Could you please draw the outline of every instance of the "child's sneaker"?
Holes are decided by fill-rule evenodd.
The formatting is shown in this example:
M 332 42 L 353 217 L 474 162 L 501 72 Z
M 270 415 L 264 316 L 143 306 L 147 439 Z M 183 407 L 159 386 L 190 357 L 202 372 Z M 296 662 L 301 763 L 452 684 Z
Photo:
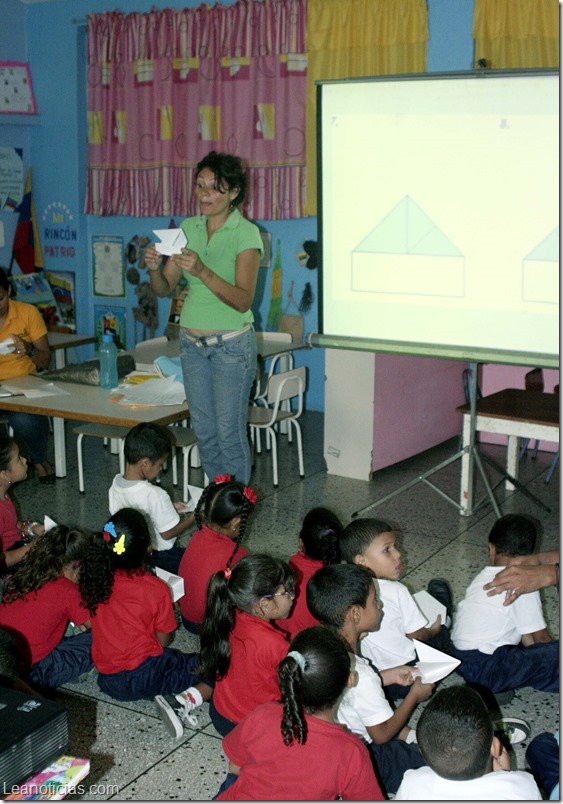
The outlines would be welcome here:
M 197 726 L 197 720 L 194 716 L 189 714 L 189 709 L 185 706 L 183 701 L 178 701 L 176 696 L 172 695 L 157 695 L 154 700 L 157 706 L 158 712 L 168 732 L 176 739 L 182 738 L 184 731 L 184 723 L 188 723 L 193 726 Z
M 495 733 L 502 741 L 502 737 L 512 745 L 514 745 L 522 742 L 530 736 L 531 732 L 530 724 L 521 719 L 508 717 L 498 721 L 494 722 L 494 727 Z

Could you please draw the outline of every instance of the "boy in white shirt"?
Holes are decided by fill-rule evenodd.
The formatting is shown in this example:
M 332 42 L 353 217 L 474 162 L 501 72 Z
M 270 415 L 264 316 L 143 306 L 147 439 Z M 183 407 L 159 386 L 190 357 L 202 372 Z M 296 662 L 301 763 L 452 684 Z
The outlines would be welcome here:
M 426 700 L 432 693 L 435 684 L 424 684 L 415 675 L 418 671 L 406 665 L 390 668 L 378 674 L 369 662 L 358 655 L 360 642 L 369 633 L 377 629 L 381 618 L 381 607 L 371 573 L 365 568 L 351 564 L 337 564 L 320 568 L 309 580 L 306 591 L 307 604 L 312 614 L 323 624 L 336 630 L 347 644 L 356 676 L 356 685 L 346 690 L 337 711 L 337 719 L 351 731 L 361 737 L 370 749 L 380 785 L 389 794 L 396 793 L 406 769 L 420 767 L 424 761 L 415 742 L 415 733 L 406 723 L 419 702 Z M 394 711 L 386 698 L 383 687 L 397 682 L 408 687 L 404 699 Z
M 542 796 L 532 775 L 524 771 L 511 771 L 509 754 L 494 733 L 494 727 L 484 702 L 475 690 L 466 686 L 454 686 L 439 690 L 422 713 L 417 726 L 417 742 L 428 766 L 406 771 L 395 800 L 451 800 L 541 800 Z
M 535 549 L 537 534 L 536 524 L 530 517 L 520 514 L 507 514 L 495 522 L 489 535 L 489 565 L 480 572 L 467 589 L 464 599 L 459 603 L 452 632 L 452 655 L 462 660 L 457 672 L 469 683 L 483 687 L 496 694 L 527 686 L 550 692 L 559 692 L 559 641 L 553 641 L 547 631 L 539 591 L 520 595 L 510 606 L 504 606 L 502 596 L 489 596 L 483 588 L 512 557 L 531 555 Z
M 175 545 L 176 539 L 190 528 L 194 521 L 193 514 L 187 519 L 181 519 L 180 513 L 186 509 L 184 503 L 173 503 L 168 493 L 157 485 L 150 482 L 156 478 L 175 446 L 172 435 L 166 426 L 150 423 L 141 423 L 130 430 L 125 439 L 124 452 L 126 467 L 123 475 L 116 475 L 109 490 L 109 510 L 112 515 L 117 511 L 125 507 L 134 508 L 146 515 L 151 533 L 152 559 L 155 566 L 177 575 L 179 564 L 185 549 Z
M 392 525 L 382 520 L 372 518 L 356 519 L 346 526 L 340 540 L 341 555 L 344 561 L 367 567 L 375 578 L 383 608 L 383 614 L 379 629 L 367 635 L 361 644 L 361 655 L 370 660 L 379 672 L 394 666 L 416 663 L 417 657 L 413 639 L 428 643 L 434 648 L 449 653 L 451 645 L 448 629 L 439 616 L 431 626 L 419 608 L 407 587 L 398 580 L 402 574 L 401 554 L 396 546 L 396 533 Z M 446 582 L 434 580 L 429 583 L 429 591 L 437 598 L 441 593 L 434 588 L 442 586 L 445 594 L 439 599 L 451 610 L 451 593 Z M 408 689 L 395 684 L 386 691 L 394 698 L 404 697 Z

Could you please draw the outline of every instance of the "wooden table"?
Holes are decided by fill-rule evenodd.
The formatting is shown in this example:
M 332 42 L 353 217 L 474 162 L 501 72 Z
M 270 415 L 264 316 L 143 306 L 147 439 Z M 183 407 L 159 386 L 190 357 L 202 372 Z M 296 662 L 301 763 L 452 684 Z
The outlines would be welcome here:
M 48 332 L 47 334 L 49 345 L 55 356 L 55 366 L 57 369 L 62 368 L 66 365 L 66 358 L 65 349 L 71 348 L 96 342 L 96 336 L 90 335 L 80 335 L 76 333 Z
M 557 394 L 517 389 L 506 389 L 477 400 L 476 432 L 481 431 L 506 435 L 508 437 L 506 471 L 517 481 L 519 462 L 519 438 L 537 439 L 559 443 L 559 398 Z M 460 503 L 463 508 L 471 511 L 473 502 L 469 498 L 469 457 L 467 453 L 462 458 L 461 483 L 461 496 Z M 468 404 L 456 408 L 463 413 L 463 447 L 469 446 L 470 441 L 471 414 Z M 515 487 L 508 479 L 505 487 L 511 491 Z
M 108 399 L 116 393 L 94 386 L 55 381 L 54 385 L 69 393 L 64 395 L 46 396 L 29 399 L 24 396 L 15 396 L 0 399 L 0 408 L 42 415 L 53 416 L 53 422 L 55 453 L 55 472 L 58 477 L 66 477 L 66 461 L 64 420 L 68 420 L 96 422 L 131 427 L 141 422 L 153 422 L 165 425 L 185 419 L 188 415 L 187 407 L 185 402 L 181 405 L 136 407 L 122 406 Z M 48 382 L 40 376 L 29 375 L 4 381 L 4 385 L 21 389 L 36 389 Z

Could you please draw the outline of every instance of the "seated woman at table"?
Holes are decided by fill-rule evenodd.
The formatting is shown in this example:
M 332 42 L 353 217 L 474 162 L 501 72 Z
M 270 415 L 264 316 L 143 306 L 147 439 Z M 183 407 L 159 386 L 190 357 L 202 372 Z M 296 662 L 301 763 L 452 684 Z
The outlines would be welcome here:
M 0 349 L 0 383 L 16 377 L 35 373 L 39 369 L 48 369 L 51 357 L 51 353 L 47 337 L 47 328 L 39 311 L 34 305 L 16 301 L 11 298 L 12 288 L 5 269 L 0 268 L 0 347 L 5 345 L 12 350 L 7 353 L 4 348 Z M 1 414 L 6 417 L 15 437 L 35 467 L 40 483 L 49 484 L 55 482 L 55 472 L 46 457 L 48 426 L 48 417 L 14 411 L 0 410 Z
M 145 260 L 150 273 L 150 283 L 157 296 L 169 296 L 184 275 L 189 285 L 189 291 L 183 305 L 180 320 L 180 350 L 187 401 L 192 426 L 197 438 L 203 470 L 209 479 L 228 473 L 238 482 L 248 484 L 251 471 L 251 461 L 247 433 L 247 416 L 250 391 L 256 375 L 256 343 L 251 306 L 253 302 L 263 245 L 258 227 L 245 218 L 239 210 L 245 197 L 246 179 L 243 166 L 239 157 L 212 151 L 198 163 L 195 175 L 195 195 L 202 215 L 184 220 L 180 226 L 188 242 L 180 253 L 171 255 L 164 266 L 162 256 L 153 244 L 145 251 Z

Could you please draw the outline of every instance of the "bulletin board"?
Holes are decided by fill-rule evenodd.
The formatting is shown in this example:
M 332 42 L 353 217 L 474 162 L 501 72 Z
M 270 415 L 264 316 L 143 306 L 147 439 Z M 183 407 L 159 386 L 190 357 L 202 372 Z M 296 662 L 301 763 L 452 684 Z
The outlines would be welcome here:
M 32 87 L 29 67 L 27 63 L 0 61 L 0 113 L 9 114 L 36 114 L 37 110 L 35 98 Z

